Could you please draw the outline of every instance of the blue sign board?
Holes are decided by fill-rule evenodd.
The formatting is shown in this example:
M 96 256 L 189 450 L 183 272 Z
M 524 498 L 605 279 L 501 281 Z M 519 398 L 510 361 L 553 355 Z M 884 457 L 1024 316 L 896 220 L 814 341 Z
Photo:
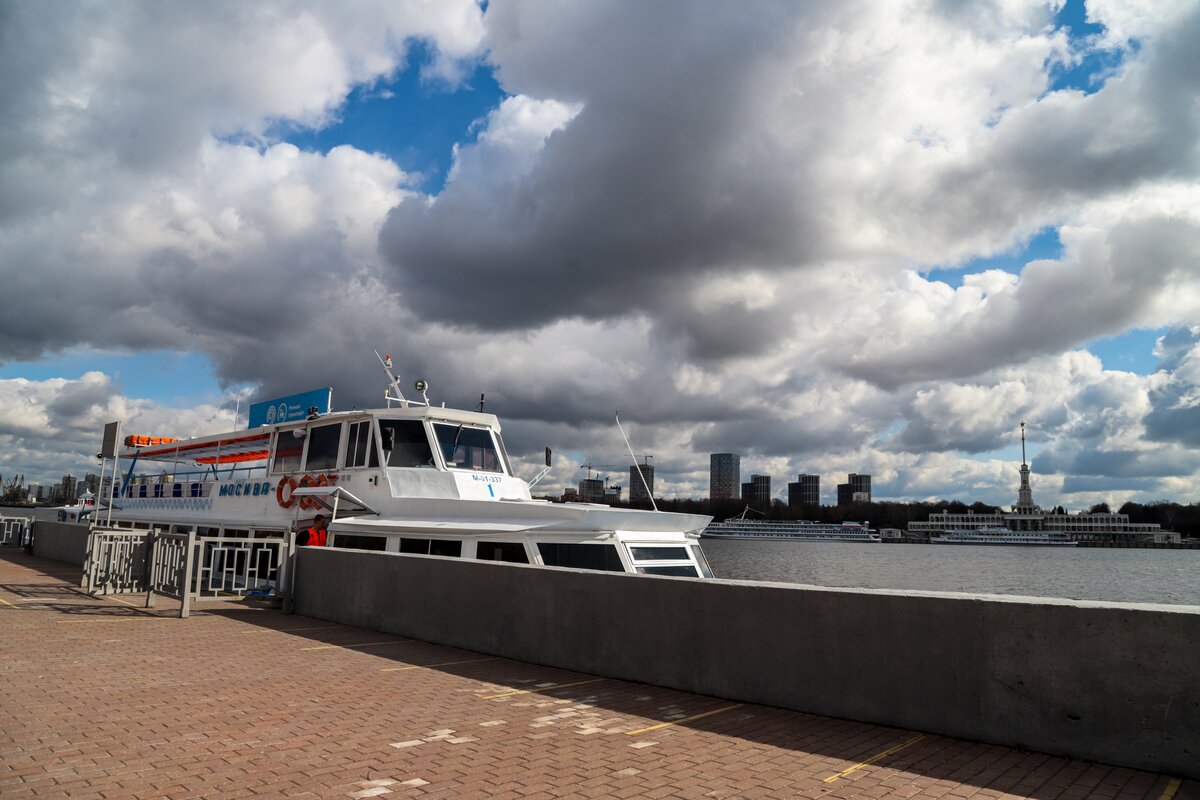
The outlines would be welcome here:
M 314 407 L 322 414 L 328 413 L 331 409 L 332 388 L 327 387 L 302 393 L 251 404 L 249 408 L 248 428 L 252 429 L 263 425 L 302 420 L 307 418 L 310 408 Z

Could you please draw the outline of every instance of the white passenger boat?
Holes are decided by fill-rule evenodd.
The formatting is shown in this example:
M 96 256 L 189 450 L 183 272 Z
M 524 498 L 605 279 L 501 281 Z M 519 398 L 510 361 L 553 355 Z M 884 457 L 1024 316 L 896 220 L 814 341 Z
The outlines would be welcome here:
M 721 522 L 710 523 L 702 534 L 703 538 L 731 539 L 769 539 L 807 541 L 881 542 L 879 534 L 865 523 L 852 522 L 826 523 L 798 520 L 776 520 L 746 519 L 744 515 Z
M 930 535 L 931 544 L 976 545 L 1063 546 L 1072 547 L 1077 546 L 1077 541 L 1073 540 L 1068 533 L 1060 531 L 1016 531 L 1005 528 L 980 528 L 951 530 Z
M 96 518 L 123 527 L 158 527 L 230 537 L 273 535 L 307 528 L 319 512 L 328 518 L 328 546 L 671 576 L 712 577 L 697 540 L 711 517 L 532 499 L 529 483 L 515 475 L 503 442 L 500 423 L 493 414 L 431 406 L 423 380 L 416 383 L 424 401 L 406 400 L 389 366 L 388 408 L 311 415 L 308 419 L 271 424 L 247 430 L 183 440 L 127 437 L 119 455 L 123 478 L 111 509 L 104 507 Z

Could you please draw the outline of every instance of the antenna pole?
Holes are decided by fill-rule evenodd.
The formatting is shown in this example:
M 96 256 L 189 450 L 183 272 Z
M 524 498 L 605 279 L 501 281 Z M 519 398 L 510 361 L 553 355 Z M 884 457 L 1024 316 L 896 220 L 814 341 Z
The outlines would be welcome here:
M 635 468 L 651 501 L 653 509 L 657 512 L 658 510 L 657 505 L 641 467 L 637 464 L 637 459 L 633 452 L 632 448 L 620 422 L 619 417 L 619 411 L 616 411 L 615 417 L 618 428 L 626 444 Z
M 1022 454 L 1022 464 L 1026 463 L 1025 438 L 1025 423 L 1023 420 L 1020 424 L 1021 432 Z

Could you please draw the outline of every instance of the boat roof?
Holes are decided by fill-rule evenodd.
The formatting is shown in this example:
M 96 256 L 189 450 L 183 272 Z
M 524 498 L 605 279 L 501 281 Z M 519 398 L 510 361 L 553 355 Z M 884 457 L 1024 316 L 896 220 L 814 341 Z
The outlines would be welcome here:
M 200 464 L 230 464 L 264 460 L 268 459 L 271 434 L 277 430 L 291 430 L 325 422 L 334 422 L 352 418 L 371 417 L 428 419 L 453 423 L 463 423 L 489 427 L 498 432 L 501 427 L 495 414 L 433 406 L 400 407 L 333 412 L 312 420 L 302 420 L 274 425 L 265 425 L 252 430 L 243 430 L 186 439 L 154 446 L 123 448 L 119 454 L 120 458 L 171 462 L 188 461 Z

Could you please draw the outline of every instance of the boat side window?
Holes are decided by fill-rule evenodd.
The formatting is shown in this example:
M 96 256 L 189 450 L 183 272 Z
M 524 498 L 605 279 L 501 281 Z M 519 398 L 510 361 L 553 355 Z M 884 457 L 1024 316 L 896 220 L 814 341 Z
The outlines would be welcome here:
M 636 567 L 637 572 L 643 574 L 685 577 L 697 577 L 696 567 L 688 565 L 675 565 L 673 566 L 654 566 Z
M 544 564 L 550 566 L 572 567 L 583 569 L 620 572 L 625 571 L 615 545 L 571 543 L 538 543 L 538 549 Z
M 379 422 L 381 443 L 385 465 L 389 467 L 434 467 L 433 454 L 423 422 L 412 420 L 381 419 Z
M 503 473 L 503 468 L 489 429 L 442 423 L 436 423 L 435 429 L 439 445 L 448 468 L 465 469 L 475 471 Z
M 349 468 L 362 467 L 379 467 L 378 455 L 374 447 L 371 420 L 365 420 L 350 424 L 347 442 L 347 454 L 345 466 Z
M 688 560 L 689 556 L 686 547 L 631 547 L 632 556 L 635 561 L 658 560 Z
M 307 437 L 308 441 L 308 451 L 305 469 L 309 471 L 329 470 L 337 468 L 339 447 L 341 436 L 341 422 L 328 425 L 317 426 L 310 429 Z
M 476 548 L 476 559 L 481 560 L 489 560 L 513 563 L 529 563 L 524 544 L 517 542 L 491 542 L 479 541 Z
M 386 536 L 335 534 L 332 546 L 340 548 L 381 551 L 385 550 L 387 542 Z
M 440 556 L 461 557 L 461 541 L 454 540 L 434 539 L 400 538 L 400 552 Z
M 292 430 L 282 430 L 277 434 L 274 458 L 272 465 L 272 472 L 277 473 L 298 471 L 300 468 L 304 439 L 295 437 Z

